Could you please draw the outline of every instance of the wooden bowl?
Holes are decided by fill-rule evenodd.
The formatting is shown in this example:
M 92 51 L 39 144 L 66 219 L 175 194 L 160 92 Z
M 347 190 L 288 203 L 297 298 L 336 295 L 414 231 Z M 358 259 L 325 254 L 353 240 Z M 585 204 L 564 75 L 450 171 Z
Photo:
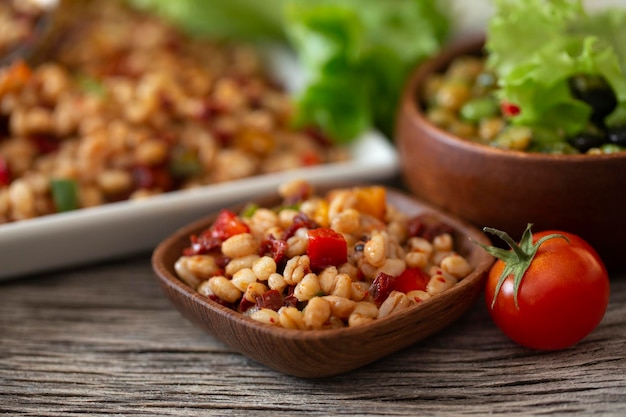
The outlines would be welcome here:
M 415 306 L 359 327 L 324 330 L 295 330 L 281 328 L 258 322 L 219 304 L 200 294 L 177 278 L 173 265 L 189 242 L 189 236 L 203 230 L 213 222 L 215 215 L 202 219 L 179 230 L 160 244 L 155 250 L 152 257 L 152 265 L 159 283 L 166 296 L 185 317 L 236 351 L 285 374 L 308 378 L 325 377 L 343 373 L 362 366 L 408 346 L 444 328 L 460 317 L 475 301 L 483 290 L 486 274 L 494 259 L 470 239 L 489 245 L 489 240 L 482 232 L 460 220 L 441 213 L 398 191 L 387 190 L 387 199 L 400 210 L 410 215 L 431 212 L 454 229 L 454 237 L 459 247 L 458 252 L 465 256 L 475 269 L 472 273 L 450 289 Z M 270 206 L 279 202 L 281 198 L 277 197 L 259 202 L 263 206 Z
M 442 71 L 457 56 L 465 54 L 479 54 L 482 50 L 484 39 L 480 38 L 454 44 L 416 69 L 407 83 L 396 122 L 397 142 L 403 174 L 407 187 L 419 198 L 480 227 L 489 226 L 505 231 L 515 238 L 519 238 L 529 222 L 534 224 L 533 230 L 558 229 L 572 232 L 584 238 L 596 248 L 609 268 L 618 269 L 625 267 L 621 259 L 626 243 L 626 191 L 626 152 L 602 155 L 550 155 L 498 149 L 460 138 L 436 126 L 425 117 L 419 95 L 429 74 Z

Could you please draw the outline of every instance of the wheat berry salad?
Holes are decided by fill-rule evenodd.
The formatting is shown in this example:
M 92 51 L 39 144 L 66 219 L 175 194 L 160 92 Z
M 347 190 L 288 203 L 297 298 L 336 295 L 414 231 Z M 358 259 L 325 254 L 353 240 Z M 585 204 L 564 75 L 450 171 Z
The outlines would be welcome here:
M 238 213 L 225 209 L 220 211 L 211 225 L 198 234 L 189 236 L 189 244 L 175 263 L 175 270 L 179 278 L 202 295 L 260 322 L 292 329 L 317 330 L 361 325 L 392 314 L 446 291 L 472 272 L 473 268 L 467 260 L 456 251 L 451 227 L 427 214 L 409 217 L 387 202 L 385 187 L 374 185 L 334 189 L 318 196 L 307 181 L 296 180 L 279 186 L 282 203 L 274 207 L 260 207 L 252 203 Z

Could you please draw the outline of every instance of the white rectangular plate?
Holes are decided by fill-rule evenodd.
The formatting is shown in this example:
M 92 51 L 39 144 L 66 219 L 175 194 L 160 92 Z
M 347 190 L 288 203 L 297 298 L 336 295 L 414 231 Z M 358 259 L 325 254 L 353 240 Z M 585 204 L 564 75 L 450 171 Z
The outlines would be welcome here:
M 263 175 L 187 190 L 170 192 L 143 200 L 122 202 L 0 225 L 0 280 L 98 261 L 102 261 L 151 250 L 162 240 L 178 228 L 221 208 L 276 192 L 278 185 L 291 179 L 299 178 L 308 180 L 314 185 L 323 185 L 346 181 L 359 182 L 387 179 L 398 173 L 398 160 L 396 151 L 389 139 L 373 131 L 360 136 L 349 147 L 349 161 L 303 168 L 280 173 Z M 261 49 L 265 56 L 270 69 L 289 91 L 296 92 L 304 85 L 304 74 L 292 54 L 282 48 L 265 45 Z
M 176 191 L 137 201 L 127 201 L 6 224 L 0 226 L 0 279 L 15 277 L 86 263 L 111 259 L 151 250 L 159 242 L 180 227 L 221 208 L 276 192 L 277 186 L 288 180 L 298 178 L 306 179 L 316 186 L 346 181 L 358 182 L 382 180 L 394 176 L 398 171 L 397 155 L 389 140 L 376 132 L 370 132 L 359 138 L 350 148 L 351 157 L 349 161 L 259 176 L 182 191 Z

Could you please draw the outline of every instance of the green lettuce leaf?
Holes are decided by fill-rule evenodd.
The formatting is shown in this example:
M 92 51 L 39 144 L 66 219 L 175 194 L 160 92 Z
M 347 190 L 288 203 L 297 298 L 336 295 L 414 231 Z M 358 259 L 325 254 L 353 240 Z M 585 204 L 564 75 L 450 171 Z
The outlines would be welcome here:
M 500 99 L 518 105 L 521 111 L 511 122 L 520 125 L 558 129 L 566 135 L 578 133 L 588 125 L 592 110 L 589 105 L 573 97 L 568 84 L 569 77 L 580 74 L 600 75 L 604 77 L 615 93 L 618 103 L 617 109 L 606 119 L 607 124 L 626 120 L 626 46 L 622 40 L 626 38 L 626 10 L 608 10 L 600 14 L 591 15 L 586 12 L 581 0 L 495 0 L 495 13 L 488 24 L 486 48 L 489 57 L 488 64 L 498 75 L 500 82 Z
M 439 9 L 436 0 L 396 0 L 392 2 L 373 0 L 318 0 L 312 1 L 292 0 L 287 2 L 285 21 L 287 35 L 307 75 L 307 84 L 297 99 L 299 103 L 297 121 L 301 124 L 319 124 L 331 137 L 340 142 L 347 142 L 369 127 L 376 126 L 389 135 L 393 133 L 393 124 L 401 90 L 409 72 L 418 62 L 434 53 L 440 48 L 448 33 L 448 17 Z

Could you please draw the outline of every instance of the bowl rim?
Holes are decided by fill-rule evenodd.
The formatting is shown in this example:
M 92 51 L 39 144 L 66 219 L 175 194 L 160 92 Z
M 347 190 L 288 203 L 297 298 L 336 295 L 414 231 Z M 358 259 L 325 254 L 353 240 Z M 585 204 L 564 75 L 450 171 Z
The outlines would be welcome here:
M 431 139 L 435 139 L 449 146 L 454 146 L 475 154 L 485 154 L 513 160 L 522 160 L 545 161 L 557 163 L 592 162 L 618 160 L 624 159 L 626 151 L 606 154 L 554 154 L 504 149 L 470 141 L 452 133 L 436 125 L 425 116 L 423 107 L 418 98 L 421 89 L 427 76 L 440 71 L 444 68 L 456 57 L 468 54 L 485 52 L 486 35 L 481 33 L 451 42 L 436 54 L 414 68 L 405 87 L 401 105 L 401 109 L 397 124 L 400 125 L 402 118 L 406 118 L 413 126 L 419 126 Z
M 249 317 L 226 306 L 220 304 L 199 293 L 173 274 L 166 264 L 166 253 L 183 239 L 188 239 L 191 233 L 206 227 L 215 217 L 216 211 L 179 229 L 160 243 L 153 252 L 151 259 L 152 267 L 160 283 L 167 286 L 182 297 L 189 298 L 195 303 L 217 313 L 222 317 L 237 322 L 247 330 L 284 339 L 303 341 L 333 339 L 344 337 L 367 337 L 372 335 L 371 329 L 383 327 L 390 320 L 397 320 L 415 314 L 440 298 L 436 296 L 386 317 L 355 327 L 348 327 L 328 329 L 306 330 L 288 329 L 256 321 Z M 433 214 L 448 223 L 459 233 L 466 237 L 487 245 L 491 244 L 489 237 L 474 226 L 464 220 L 443 212 L 411 195 L 391 187 L 385 186 L 386 192 L 394 198 L 416 201 L 421 208 L 420 213 Z M 461 292 L 485 279 L 490 266 L 495 262 L 495 258 L 485 252 L 481 253 L 477 259 L 476 267 L 469 275 L 441 294 L 451 294 Z M 246 206 L 240 204 L 231 209 L 235 210 Z M 466 231 L 477 232 L 473 235 L 468 235 Z M 267 198 L 259 201 L 269 201 Z

